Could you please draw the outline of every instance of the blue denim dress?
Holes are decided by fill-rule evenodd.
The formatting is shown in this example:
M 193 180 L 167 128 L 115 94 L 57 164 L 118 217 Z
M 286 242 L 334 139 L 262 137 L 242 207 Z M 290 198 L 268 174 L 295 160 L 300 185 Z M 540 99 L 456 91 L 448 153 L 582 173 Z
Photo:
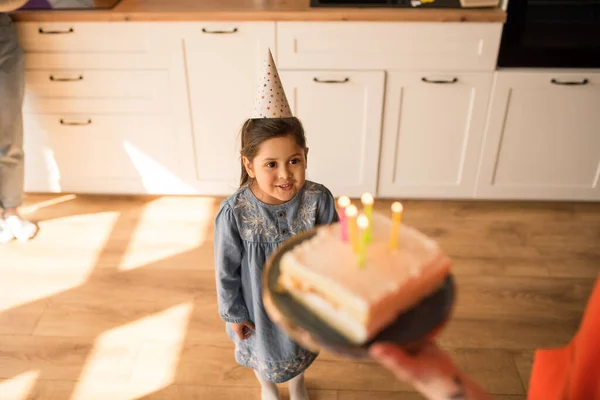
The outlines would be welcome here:
M 215 220 L 215 265 L 219 315 L 226 323 L 226 332 L 235 344 L 235 359 L 241 365 L 255 370 L 267 380 L 276 383 L 285 382 L 300 374 L 310 366 L 317 356 L 294 342 L 270 320 L 263 306 L 261 286 L 263 266 L 270 255 L 282 242 L 296 234 L 318 225 L 329 224 L 338 221 L 334 198 L 327 187 L 307 180 L 294 198 L 282 205 L 268 205 L 257 199 L 248 186 L 243 186 L 222 203 Z M 256 329 L 247 340 L 239 340 L 229 324 L 249 321 L 254 323 Z

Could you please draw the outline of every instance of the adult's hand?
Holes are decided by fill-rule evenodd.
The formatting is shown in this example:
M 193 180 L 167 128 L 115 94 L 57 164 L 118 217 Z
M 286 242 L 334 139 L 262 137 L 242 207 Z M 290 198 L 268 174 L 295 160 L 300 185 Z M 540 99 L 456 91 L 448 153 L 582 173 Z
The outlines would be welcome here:
M 370 348 L 370 354 L 373 359 L 392 372 L 397 379 L 410 384 L 429 400 L 445 400 L 449 399 L 460 400 L 464 399 L 479 400 L 492 400 L 477 384 L 472 381 L 458 369 L 449 355 L 434 342 L 430 341 L 424 345 L 417 354 L 409 354 L 397 345 L 385 343 L 375 344 Z

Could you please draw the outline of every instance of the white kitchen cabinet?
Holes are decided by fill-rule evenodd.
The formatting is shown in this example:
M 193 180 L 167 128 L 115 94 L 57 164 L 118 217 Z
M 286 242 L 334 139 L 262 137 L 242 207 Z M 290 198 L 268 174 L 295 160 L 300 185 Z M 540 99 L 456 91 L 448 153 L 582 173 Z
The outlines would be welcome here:
M 152 25 L 148 23 L 139 23 L 133 24 L 116 22 L 112 23 L 102 22 L 18 22 L 17 27 L 19 40 L 24 51 L 34 53 L 39 52 L 64 53 L 98 52 L 121 53 L 130 53 L 143 52 L 147 50 L 147 29 L 151 29 Z
M 129 193 L 151 193 L 156 194 L 181 192 L 180 184 L 169 167 L 176 164 L 176 156 L 172 142 L 166 133 L 170 130 L 170 119 L 163 116 L 125 116 L 98 114 L 74 115 L 37 114 L 24 120 L 26 159 L 26 190 L 40 192 Z
M 474 196 L 480 149 L 490 91 L 493 77 L 493 73 L 427 72 L 408 72 L 390 71 L 387 76 L 383 134 L 378 194 L 382 197 L 399 198 L 468 198 Z
M 214 195 L 229 195 L 239 186 L 240 167 L 240 130 L 245 120 L 250 117 L 253 110 L 258 82 L 263 70 L 264 57 L 269 47 L 274 54 L 275 32 L 275 22 L 214 22 L 185 24 L 183 42 L 185 54 L 193 138 L 194 164 L 185 169 L 194 175 L 191 179 L 199 192 Z
M 318 70 L 306 71 L 280 70 L 280 76 L 293 112 L 304 124 L 309 149 L 308 158 L 307 178 L 326 185 L 333 192 L 334 196 L 346 195 L 352 197 L 359 196 L 364 192 L 376 193 L 378 163 L 381 131 L 381 125 L 384 90 L 384 71 L 334 71 Z
M 94 70 L 87 69 L 65 70 L 56 70 L 26 69 L 25 74 L 26 89 L 24 107 L 24 113 L 109 113 L 120 114 L 163 113 L 169 110 L 172 99 L 171 93 L 173 82 L 169 69 L 149 70 Z
M 499 71 L 495 80 L 489 118 L 482 155 L 477 195 L 482 198 L 538 199 L 555 200 L 600 200 L 600 71 L 517 71 Z
M 280 68 L 291 69 L 329 69 L 431 71 L 493 71 L 495 68 L 502 30 L 502 23 L 423 22 L 370 21 L 282 21 L 277 24 L 278 63 Z
M 194 194 L 194 189 L 185 179 L 182 172 L 187 160 L 193 159 L 193 150 L 190 145 L 189 113 L 181 37 L 174 25 L 142 23 L 138 24 L 104 22 L 100 23 L 56 24 L 18 23 L 17 27 L 25 54 L 25 96 L 23 109 L 25 162 L 25 190 L 32 192 L 80 192 L 146 194 Z M 97 36 L 113 39 L 103 42 L 96 40 Z M 39 25 L 46 32 L 50 31 L 59 33 L 39 33 Z M 126 62 L 113 64 L 116 59 Z
M 167 68 L 171 65 L 171 57 L 165 54 L 159 43 L 171 33 L 176 31 L 176 27 L 167 23 L 145 22 L 93 22 L 19 22 L 15 24 L 20 44 L 25 53 L 25 62 L 28 69 L 60 69 L 64 70 L 84 68 L 90 69 L 111 70 Z M 179 51 L 177 44 L 173 45 L 172 50 Z

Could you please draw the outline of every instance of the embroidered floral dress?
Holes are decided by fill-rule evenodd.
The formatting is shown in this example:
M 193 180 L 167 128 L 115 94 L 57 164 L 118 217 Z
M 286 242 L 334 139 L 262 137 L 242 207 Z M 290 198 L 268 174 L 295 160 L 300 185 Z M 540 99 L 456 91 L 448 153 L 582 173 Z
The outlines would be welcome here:
M 215 220 L 215 265 L 219 315 L 226 323 L 227 334 L 235 342 L 235 359 L 241 365 L 256 370 L 267 380 L 277 383 L 285 382 L 300 374 L 316 359 L 317 355 L 301 347 L 293 341 L 269 319 L 262 302 L 261 276 L 266 259 L 285 240 L 316 225 L 329 224 L 338 220 L 333 196 L 327 188 L 314 182 L 306 181 L 294 198 L 282 205 L 269 205 L 258 200 L 248 186 L 244 186 L 223 202 Z M 239 340 L 229 324 L 247 321 L 253 322 L 256 329 L 247 340 Z

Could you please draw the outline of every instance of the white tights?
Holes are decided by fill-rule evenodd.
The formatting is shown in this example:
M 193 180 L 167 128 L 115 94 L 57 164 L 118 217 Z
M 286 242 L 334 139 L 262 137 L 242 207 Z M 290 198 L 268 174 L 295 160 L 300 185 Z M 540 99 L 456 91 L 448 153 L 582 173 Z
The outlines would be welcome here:
M 309 400 L 308 392 L 304 380 L 304 374 L 301 374 L 289 381 L 290 400 Z M 255 370 L 255 374 L 261 386 L 261 400 L 280 400 L 280 393 L 277 385 L 264 379 Z
M 304 378 L 304 374 L 301 374 L 289 381 L 290 400 L 309 400 L 309 395 L 305 383 Z
M 261 377 L 257 371 L 254 371 L 257 378 L 260 383 L 261 387 L 261 400 L 280 400 L 280 395 L 279 390 L 276 384 L 268 381 Z

